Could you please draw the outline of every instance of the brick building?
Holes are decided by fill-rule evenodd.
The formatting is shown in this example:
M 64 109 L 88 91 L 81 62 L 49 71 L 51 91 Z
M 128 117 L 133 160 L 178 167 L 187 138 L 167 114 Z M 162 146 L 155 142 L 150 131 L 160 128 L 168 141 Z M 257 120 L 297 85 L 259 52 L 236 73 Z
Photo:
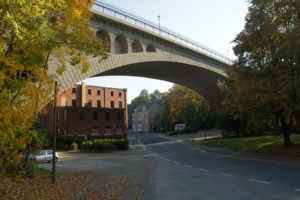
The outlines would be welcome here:
M 127 132 L 128 128 L 127 123 L 127 90 L 123 89 L 109 88 L 93 86 L 88 86 L 83 81 L 81 85 L 77 85 L 66 90 L 57 96 L 57 136 L 75 136 L 87 139 L 96 138 L 123 138 L 127 137 Z M 45 116 L 40 116 L 41 121 L 52 122 L 53 116 L 53 106 L 48 104 L 48 112 Z M 49 135 L 53 135 L 53 127 L 51 122 Z

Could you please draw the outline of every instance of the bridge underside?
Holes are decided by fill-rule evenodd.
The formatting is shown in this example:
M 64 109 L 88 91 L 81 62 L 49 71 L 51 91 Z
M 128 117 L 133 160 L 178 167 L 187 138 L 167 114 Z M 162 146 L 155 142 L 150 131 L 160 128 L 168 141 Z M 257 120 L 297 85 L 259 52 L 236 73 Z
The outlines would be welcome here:
M 167 81 L 185 86 L 194 90 L 199 93 L 209 101 L 213 105 L 218 107 L 221 100 L 221 95 L 220 90 L 217 85 L 218 80 L 224 79 L 225 77 L 212 71 L 202 68 L 186 64 L 173 62 L 150 62 L 136 63 L 112 69 L 98 74 L 93 77 L 102 76 L 111 76 L 115 75 L 122 76 L 134 76 L 150 78 Z M 159 85 L 155 86 L 159 89 Z

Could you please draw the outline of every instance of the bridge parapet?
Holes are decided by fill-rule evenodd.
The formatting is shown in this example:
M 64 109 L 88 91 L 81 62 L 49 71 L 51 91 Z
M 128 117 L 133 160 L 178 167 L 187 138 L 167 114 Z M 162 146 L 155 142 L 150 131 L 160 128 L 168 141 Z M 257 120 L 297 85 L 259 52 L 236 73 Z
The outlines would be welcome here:
M 210 48 L 196 42 L 170 30 L 166 28 L 156 24 L 152 22 L 137 16 L 126 11 L 109 4 L 97 0 L 92 8 L 92 10 L 94 10 L 119 19 L 152 32 L 172 40 L 186 46 L 188 46 L 196 50 L 201 52 L 203 54 L 218 60 L 222 62 L 224 62 L 229 65 L 233 65 L 233 60 L 226 56 L 220 53 L 215 51 Z

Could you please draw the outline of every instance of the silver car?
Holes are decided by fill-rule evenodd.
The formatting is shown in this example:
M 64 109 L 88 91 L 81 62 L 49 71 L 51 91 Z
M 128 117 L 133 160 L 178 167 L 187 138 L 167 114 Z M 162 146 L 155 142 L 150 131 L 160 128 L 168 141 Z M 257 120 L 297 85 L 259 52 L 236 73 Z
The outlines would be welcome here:
M 53 159 L 53 150 L 42 150 L 39 154 L 34 157 L 34 160 L 37 162 L 51 162 Z M 57 163 L 59 156 L 57 152 L 56 151 L 55 160 Z

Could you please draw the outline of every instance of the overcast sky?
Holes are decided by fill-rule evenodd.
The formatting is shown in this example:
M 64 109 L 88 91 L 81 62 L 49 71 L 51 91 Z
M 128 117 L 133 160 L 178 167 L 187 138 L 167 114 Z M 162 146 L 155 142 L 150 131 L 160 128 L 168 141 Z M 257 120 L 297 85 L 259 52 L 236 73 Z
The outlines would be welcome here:
M 225 55 L 233 59 L 235 58 L 232 50 L 233 44 L 232 42 L 237 34 L 242 30 L 245 22 L 244 20 L 247 13 L 247 8 L 249 4 L 244 0 L 165 0 L 153 0 L 149 1 L 145 0 L 106 0 L 105 2 L 122 9 L 128 12 L 158 24 L 158 15 L 160 15 L 160 23 L 162 27 L 165 27 L 171 30 Z M 117 77 L 101 77 L 86 79 L 85 81 L 87 84 L 107 87 L 126 88 L 128 89 L 128 103 L 139 94 L 142 89 L 146 89 L 151 92 L 158 88 L 161 92 L 167 91 L 172 85 L 172 83 L 145 78 L 124 76 L 120 77 Z

